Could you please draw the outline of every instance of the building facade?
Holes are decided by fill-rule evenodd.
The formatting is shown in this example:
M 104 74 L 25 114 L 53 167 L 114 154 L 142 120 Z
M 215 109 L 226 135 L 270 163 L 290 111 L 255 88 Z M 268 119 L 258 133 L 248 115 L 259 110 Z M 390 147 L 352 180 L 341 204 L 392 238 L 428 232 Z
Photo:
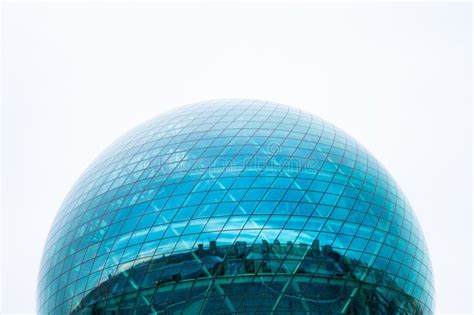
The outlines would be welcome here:
M 357 142 L 339 129 L 315 116 L 281 104 L 249 100 L 219 100 L 185 106 L 144 123 L 117 140 L 85 171 L 66 198 L 54 222 L 44 250 L 39 278 L 37 306 L 40 314 L 81 314 L 176 313 L 197 314 L 231 313 L 350 314 L 429 314 L 433 312 L 433 282 L 428 252 L 415 215 L 403 194 L 386 170 Z

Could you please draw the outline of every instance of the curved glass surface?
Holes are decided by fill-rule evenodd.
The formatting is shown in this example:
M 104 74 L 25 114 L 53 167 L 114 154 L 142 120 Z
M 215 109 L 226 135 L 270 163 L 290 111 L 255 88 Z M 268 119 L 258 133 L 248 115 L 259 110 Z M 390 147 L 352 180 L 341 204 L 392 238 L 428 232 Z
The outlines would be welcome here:
M 433 313 L 433 289 L 430 262 L 421 231 L 410 205 L 386 170 L 362 147 L 345 133 L 315 116 L 281 104 L 249 100 L 219 100 L 185 106 L 144 123 L 128 133 L 108 148 L 83 174 L 66 198 L 54 222 L 44 250 L 39 280 L 37 305 L 40 314 L 137 312 L 150 313 L 244 313 L 265 312 L 340 313 L 398 313 Z

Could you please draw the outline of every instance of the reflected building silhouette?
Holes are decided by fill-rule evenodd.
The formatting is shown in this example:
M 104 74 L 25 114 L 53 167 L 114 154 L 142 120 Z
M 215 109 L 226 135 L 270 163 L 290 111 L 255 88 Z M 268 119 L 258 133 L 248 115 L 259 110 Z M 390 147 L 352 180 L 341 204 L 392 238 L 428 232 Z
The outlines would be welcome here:
M 288 313 L 375 314 L 422 314 L 422 305 L 396 285 L 391 277 L 382 271 L 370 268 L 365 264 L 343 256 L 329 245 L 324 245 L 321 250 L 317 238 L 311 245 L 286 243 L 282 245 L 277 239 L 271 244 L 265 240 L 260 244 L 248 245 L 244 242 L 237 242 L 232 245 L 218 246 L 215 241 L 211 241 L 206 248 L 201 243 L 196 250 L 146 261 L 128 269 L 109 279 L 88 294 L 71 313 L 76 314 L 111 314 L 115 312 L 172 313 L 196 314 L 201 313 L 266 312 L 270 310 Z M 141 303 L 136 303 L 138 296 Z

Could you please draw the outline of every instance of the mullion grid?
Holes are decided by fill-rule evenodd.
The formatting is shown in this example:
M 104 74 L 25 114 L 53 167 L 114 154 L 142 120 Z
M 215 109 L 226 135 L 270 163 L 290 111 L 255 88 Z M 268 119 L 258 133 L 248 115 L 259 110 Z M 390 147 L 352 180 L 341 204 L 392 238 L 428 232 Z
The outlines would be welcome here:
M 87 187 L 83 185 L 78 186 L 75 194 L 71 193 L 68 201 L 74 202 L 76 200 L 82 199 L 82 204 L 76 204 L 76 206 L 72 208 L 68 208 L 64 205 L 65 209 L 62 211 L 68 215 L 62 217 L 59 221 L 64 223 L 67 221 L 73 220 L 77 217 L 71 216 L 73 208 L 82 206 L 86 206 L 87 203 L 91 205 L 94 204 L 94 208 L 89 211 L 96 211 L 101 207 L 102 203 L 98 198 L 103 199 L 105 203 L 104 205 L 110 205 L 113 201 L 113 197 L 110 199 L 105 199 L 105 194 L 100 193 L 105 190 L 103 185 L 109 182 L 110 177 L 114 170 L 112 165 L 119 165 L 119 159 L 127 158 L 128 161 L 134 161 L 139 154 L 145 156 L 147 156 L 154 146 L 151 144 L 157 141 L 153 141 L 154 137 L 156 134 L 153 130 L 153 123 L 147 123 L 147 127 L 138 130 L 143 133 L 143 137 L 137 134 L 133 136 L 126 138 L 125 145 L 130 145 L 134 140 L 141 144 L 138 146 L 132 147 L 128 150 L 120 152 L 120 146 L 114 144 L 107 150 L 113 153 L 111 157 L 104 160 L 100 163 L 92 163 L 90 170 L 97 170 L 102 167 L 101 173 L 89 174 L 86 173 L 85 180 L 89 179 L 94 180 L 94 184 L 87 190 L 83 188 Z M 403 196 L 396 196 L 392 197 L 388 194 L 391 193 L 391 179 L 386 177 L 386 175 L 380 167 L 376 161 L 368 160 L 362 165 L 365 165 L 364 179 L 361 185 L 364 186 L 367 178 L 372 172 L 367 169 L 375 164 L 376 169 L 375 172 L 375 178 L 376 182 L 370 185 L 375 187 L 370 190 L 370 193 L 367 192 L 363 193 L 367 196 L 370 196 L 370 200 L 364 201 L 369 204 L 363 214 L 363 217 L 360 218 L 360 222 L 365 222 L 365 218 L 369 215 L 374 215 L 370 213 L 370 205 L 374 200 L 375 196 L 380 193 L 377 187 L 382 187 L 384 196 L 381 202 L 384 204 L 387 202 L 395 202 L 394 211 L 399 211 L 397 205 L 400 197 L 403 201 Z M 412 234 L 417 232 L 415 229 L 416 221 L 414 222 L 412 221 L 416 218 L 406 216 L 412 212 L 408 204 L 401 205 L 401 209 L 405 209 L 405 212 L 401 213 L 400 221 L 397 221 L 401 228 L 396 237 L 399 238 L 404 234 L 408 233 L 408 239 L 405 239 L 405 242 L 408 242 L 408 246 L 414 246 L 419 251 L 423 244 L 423 240 L 417 237 L 412 240 Z M 129 207 L 134 207 L 136 205 L 141 203 L 140 199 L 145 193 L 148 189 L 149 182 L 138 191 L 134 191 L 135 188 L 134 187 L 148 178 L 154 178 L 154 174 L 150 176 L 147 172 L 148 177 L 143 178 L 147 169 L 150 167 L 151 162 L 146 166 L 140 169 L 140 174 L 135 176 L 137 179 L 133 182 L 129 192 L 122 199 L 122 204 L 125 202 L 126 196 L 129 196 L 130 192 L 134 190 L 133 195 L 139 195 L 137 199 L 139 203 L 134 203 Z M 341 195 L 339 195 L 336 200 L 332 203 L 331 207 L 331 211 L 329 215 L 326 219 L 322 226 L 322 227 L 327 226 L 329 221 L 337 220 L 335 222 L 340 222 L 340 227 L 342 228 L 346 222 L 350 222 L 347 215 L 344 220 L 336 219 L 331 218 L 331 214 L 338 208 L 339 200 L 341 199 Z M 331 151 L 333 147 L 336 137 L 337 130 L 331 130 L 330 135 L 331 133 L 333 137 L 333 141 L 328 150 L 325 150 L 325 160 L 320 164 L 321 168 L 313 177 L 310 181 L 315 182 L 318 176 L 328 159 L 331 155 Z M 92 216 L 87 221 L 83 222 L 82 226 L 86 227 L 86 231 L 81 238 L 84 238 L 88 235 L 93 233 L 100 229 L 96 227 L 92 227 L 92 221 L 96 217 Z M 193 165 L 186 170 L 186 174 L 180 175 L 179 180 L 170 186 L 176 191 L 179 184 L 185 181 L 186 175 L 196 165 L 198 158 L 196 158 Z M 380 213 L 374 217 L 376 218 L 375 226 L 368 226 L 371 230 L 371 234 L 368 236 L 364 236 L 364 238 L 369 238 L 369 240 L 373 237 L 377 229 L 378 222 L 379 222 L 383 219 L 382 213 Z M 292 179 L 292 183 L 288 183 L 285 189 L 286 193 L 282 193 L 284 194 L 288 193 L 292 188 L 293 183 L 297 181 L 297 179 L 304 169 L 303 166 L 298 172 Z M 279 226 L 278 234 L 275 234 L 277 239 L 286 230 L 285 226 L 287 225 L 292 216 L 289 212 L 286 216 L 286 220 L 284 224 L 280 228 Z M 392 218 L 389 222 L 389 226 L 387 228 L 388 231 L 384 231 L 385 238 L 380 243 L 379 248 L 379 252 L 381 249 L 383 245 L 384 247 L 385 240 L 388 236 L 394 223 L 392 214 Z M 207 223 L 211 217 L 213 217 L 212 213 L 213 213 L 223 204 L 223 199 L 225 195 L 224 193 L 217 201 L 217 205 L 213 209 L 211 213 L 207 214 Z M 293 200 L 288 204 L 292 206 L 292 211 L 295 211 L 303 201 L 304 195 L 299 197 L 299 201 Z M 344 191 L 351 181 L 352 175 L 355 171 L 357 167 L 354 167 L 349 175 L 345 174 L 345 183 L 342 191 Z M 296 146 L 296 148 L 292 149 L 292 155 L 287 158 L 290 160 L 293 158 L 299 158 L 295 154 L 298 148 L 303 141 L 302 140 L 305 136 L 303 135 Z M 180 144 L 185 142 L 184 137 L 179 143 L 173 143 L 176 147 L 173 153 L 169 154 L 167 160 L 162 164 L 166 164 L 174 153 L 179 150 Z M 337 159 L 336 165 L 342 161 L 343 161 L 344 157 L 348 151 L 347 140 L 344 144 L 345 149 L 337 148 L 344 153 L 342 157 Z M 173 130 L 178 129 L 174 127 L 181 125 L 177 122 L 166 132 L 173 133 L 169 138 L 168 144 L 172 143 L 172 139 L 174 139 L 174 134 Z M 295 130 L 295 126 L 297 126 L 299 120 L 290 120 L 293 125 L 292 129 L 286 133 L 286 139 L 292 134 L 292 130 Z M 201 200 L 201 204 L 212 191 L 217 191 L 212 188 L 215 188 L 215 184 L 207 189 L 206 193 Z M 167 177 L 163 180 L 158 188 L 166 184 L 171 175 L 174 170 L 169 170 Z M 256 182 L 257 178 L 265 171 L 265 165 L 255 175 L 252 183 Z M 47 237 L 53 240 L 58 240 L 56 235 L 59 235 L 59 233 L 64 233 L 60 228 L 52 236 Z M 330 183 L 334 181 L 335 177 L 337 176 L 338 168 L 332 173 L 331 177 L 327 179 Z M 201 116 L 209 115 L 209 111 L 212 111 L 212 105 L 205 107 L 205 111 L 203 112 Z M 231 108 L 237 107 L 239 108 L 247 106 L 247 108 L 251 106 L 251 103 L 249 104 L 244 101 L 240 103 L 246 105 L 240 106 L 233 105 L 228 107 Z M 223 189 L 223 191 L 231 191 L 236 182 L 235 180 L 229 184 L 231 185 Z M 192 121 L 198 120 L 199 117 L 199 109 L 197 105 L 194 108 L 194 112 L 198 114 L 194 117 Z M 86 200 L 82 197 L 93 192 L 98 192 L 94 197 L 89 196 L 90 200 Z M 225 177 L 225 167 L 217 174 L 217 178 Z M 204 178 L 209 168 L 207 169 L 200 170 L 200 179 Z M 240 150 L 234 155 L 238 155 L 240 151 L 249 144 L 248 140 L 245 144 L 239 144 Z M 135 173 L 133 171 L 139 168 L 140 162 L 133 165 L 133 170 L 128 172 L 127 174 Z M 362 251 L 361 255 L 365 254 L 370 243 L 366 242 L 364 249 L 359 249 Z M 398 268 L 395 275 L 399 274 L 404 263 L 404 261 L 398 265 Z M 339 230 L 332 233 L 335 235 L 332 242 L 334 243 L 338 236 L 340 232 Z M 175 114 L 168 117 L 179 117 L 181 113 L 185 113 L 185 110 L 181 110 L 181 111 Z M 239 234 L 235 234 L 235 239 L 238 240 L 240 236 L 244 234 L 243 230 L 241 229 Z M 146 215 L 142 214 L 137 217 L 136 224 L 139 224 L 140 220 Z M 410 255 L 408 251 L 408 247 L 404 247 L 403 252 L 405 256 Z M 251 184 L 246 190 L 246 192 L 241 196 L 244 196 L 252 189 L 253 185 Z M 322 195 L 323 196 L 328 193 L 330 185 L 327 185 Z M 278 200 L 274 209 L 278 209 L 279 205 L 285 200 Z M 273 111 L 278 110 L 279 112 L 283 108 L 278 105 L 273 108 Z M 272 178 L 272 183 L 275 182 L 279 175 L 269 175 L 274 178 Z M 143 247 L 146 242 L 146 235 L 141 242 L 141 247 Z M 208 128 L 211 129 L 215 126 L 218 120 L 213 118 L 214 124 Z M 222 148 L 217 154 L 213 161 L 216 161 L 223 149 Z M 127 222 L 131 217 L 129 216 L 118 222 Z M 313 152 L 319 147 L 317 145 L 314 145 L 310 152 Z M 267 222 L 269 222 L 274 215 L 267 215 Z M 217 239 L 224 231 L 221 230 L 218 234 L 214 233 Z M 305 160 L 310 160 L 312 156 L 312 153 L 308 154 Z M 144 201 L 149 204 L 154 200 L 154 197 L 150 197 L 149 201 Z M 106 212 L 99 218 L 105 218 L 110 212 Z M 262 232 L 261 232 L 255 236 L 254 241 L 255 242 L 258 240 L 259 236 Z M 63 243 L 63 247 L 59 249 L 54 249 L 58 252 L 62 250 L 67 244 Z M 174 248 L 172 253 L 177 253 L 177 244 L 175 244 Z M 425 279 L 426 272 L 424 271 L 419 275 Z M 121 235 L 119 231 L 119 235 L 113 237 L 116 242 Z M 124 165 L 119 172 L 123 172 L 123 171 L 127 166 L 122 163 L 121 165 Z M 320 139 L 326 136 L 324 132 L 320 133 Z M 126 248 L 128 248 L 131 241 L 130 237 L 127 242 Z M 310 130 L 314 126 L 313 122 L 309 122 Z M 355 165 L 359 164 L 357 154 L 355 160 Z M 181 157 L 183 158 L 175 163 L 182 163 L 185 158 L 186 157 Z M 255 205 L 255 209 L 263 200 L 259 200 Z M 379 257 L 376 253 L 372 261 L 375 261 Z M 428 260 L 424 259 L 421 262 L 421 266 L 425 266 L 424 263 Z M 48 267 L 49 263 L 47 259 L 43 267 Z M 246 218 L 247 222 L 252 219 L 249 214 Z M 203 132 L 200 138 L 204 138 L 207 133 Z M 231 137 L 233 138 L 237 137 L 239 133 L 237 132 Z M 199 179 L 194 179 L 195 185 L 201 180 Z M 202 229 L 197 235 L 201 235 L 205 233 Z M 230 216 L 224 224 L 223 227 L 230 221 Z M 394 246 L 397 248 L 400 242 L 398 239 L 397 242 Z M 266 160 L 266 165 L 269 165 L 271 159 Z M 199 241 L 199 237 L 196 237 L 194 241 L 195 243 Z M 193 140 L 194 142 L 193 148 L 199 140 Z M 359 225 L 358 230 L 362 229 L 361 228 L 361 223 L 355 223 Z M 411 270 L 413 265 L 408 265 L 407 268 Z M 288 253 L 281 261 L 284 262 L 287 257 Z M 190 222 L 186 222 L 186 225 L 183 229 L 183 232 L 187 225 L 188 226 Z M 258 131 L 259 127 L 250 127 Z M 356 144 L 356 152 L 359 152 L 359 148 Z M 119 176 L 117 176 L 111 180 L 116 181 Z M 205 150 L 201 151 L 201 156 L 205 155 L 204 154 Z M 419 279 L 414 279 L 415 283 L 414 284 L 418 283 Z M 220 114 L 218 116 L 222 113 L 218 110 L 213 111 Z M 359 191 L 358 195 L 363 197 L 361 191 Z M 171 202 L 168 197 L 165 203 Z M 259 103 L 263 106 L 261 108 L 265 107 L 265 103 Z M 255 111 L 254 115 L 258 115 L 259 111 Z M 173 208 L 176 212 L 181 208 Z M 264 114 L 270 115 L 270 112 L 265 112 Z M 266 135 L 267 139 L 270 139 L 270 135 Z M 405 281 L 412 281 L 412 279 L 405 279 Z M 215 138 L 211 143 L 210 146 L 215 142 Z M 139 148 L 144 148 L 148 148 L 144 151 Z M 258 150 L 254 153 L 254 157 L 259 151 Z M 237 217 L 241 217 L 241 214 L 237 214 L 236 218 Z M 312 217 L 312 215 L 308 216 L 306 214 L 306 218 Z M 391 256 L 395 255 L 395 251 L 393 251 Z M 241 174 L 244 172 L 246 167 L 244 167 Z M 166 115 L 161 121 L 165 121 Z M 315 123 L 319 124 L 321 123 L 319 120 Z M 189 120 L 187 126 L 192 123 Z M 326 124 L 323 121 L 323 129 Z M 242 130 L 246 129 L 245 126 L 240 129 Z M 249 138 L 257 134 L 255 132 Z M 187 137 L 190 137 L 192 133 L 189 133 Z M 245 223 L 242 223 L 242 229 L 245 225 Z M 300 235 L 302 231 L 300 229 L 298 235 Z M 295 240 L 299 238 L 299 236 L 295 236 Z M 195 208 L 195 212 L 199 210 L 198 208 Z M 150 160 L 154 159 L 153 157 L 149 157 Z M 357 197 L 354 202 L 360 199 Z M 234 205 L 233 210 L 234 212 L 236 209 Z M 48 302 L 48 296 L 42 299 L 47 299 Z M 301 117 L 301 113 L 299 113 L 298 117 Z M 290 162 L 288 161 L 284 164 L 286 165 Z M 306 174 L 303 178 L 308 178 Z M 173 191 L 169 193 L 173 196 Z M 408 225 L 408 229 L 403 227 Z M 365 157 L 372 158 L 369 156 L 365 155 Z M 233 282 L 235 279 L 235 275 L 232 280 Z M 220 131 L 221 135 L 224 129 Z M 118 143 L 124 146 L 124 143 Z M 118 206 L 117 210 L 118 209 L 123 206 Z M 122 229 L 125 227 L 122 223 Z M 90 226 L 92 230 L 88 231 Z M 239 204 L 241 200 L 236 202 Z M 170 222 L 174 222 L 172 218 Z M 235 214 L 231 217 L 235 217 L 236 212 Z M 101 243 L 102 242 L 106 239 L 102 239 Z M 374 255 L 374 252 L 369 254 Z M 283 138 L 282 143 L 285 142 Z M 283 165 L 282 170 L 285 169 Z M 157 188 L 156 193 L 159 192 Z M 232 178 L 233 174 L 229 177 Z M 355 238 L 351 241 L 354 242 Z M 163 146 L 167 146 L 164 143 Z M 313 213 L 315 210 L 313 207 Z M 412 243 L 414 240 L 416 243 Z M 422 247 L 421 250 L 425 250 Z M 122 258 L 124 255 L 122 252 Z M 389 256 L 389 262 L 391 259 Z M 62 275 L 58 275 L 59 278 Z M 296 202 L 296 205 L 292 205 L 295 203 Z M 234 231 L 239 231 L 237 230 L 231 230 Z M 404 201 L 406 204 L 406 199 Z M 148 229 L 148 234 L 150 231 Z M 415 256 L 415 261 L 417 258 Z M 159 147 L 154 149 L 161 148 Z M 100 186 L 98 185 L 100 182 Z M 263 226 L 265 226 L 265 222 Z M 162 234 L 166 233 L 166 231 Z M 321 231 L 317 234 L 321 233 Z M 384 206 L 377 206 L 380 207 Z

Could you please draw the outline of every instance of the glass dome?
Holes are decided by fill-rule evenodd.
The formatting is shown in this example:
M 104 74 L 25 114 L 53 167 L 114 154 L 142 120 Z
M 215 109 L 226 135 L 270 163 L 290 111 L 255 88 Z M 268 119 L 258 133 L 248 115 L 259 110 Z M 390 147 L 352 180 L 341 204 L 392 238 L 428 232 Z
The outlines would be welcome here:
M 84 172 L 64 201 L 54 222 L 45 247 L 39 277 L 37 306 L 40 314 L 133 313 L 271 313 L 396 313 L 433 313 L 433 282 L 428 252 L 417 220 L 407 200 L 385 169 L 357 142 L 336 127 L 308 113 L 280 104 L 250 100 L 217 100 L 185 106 L 145 122 L 116 141 Z

